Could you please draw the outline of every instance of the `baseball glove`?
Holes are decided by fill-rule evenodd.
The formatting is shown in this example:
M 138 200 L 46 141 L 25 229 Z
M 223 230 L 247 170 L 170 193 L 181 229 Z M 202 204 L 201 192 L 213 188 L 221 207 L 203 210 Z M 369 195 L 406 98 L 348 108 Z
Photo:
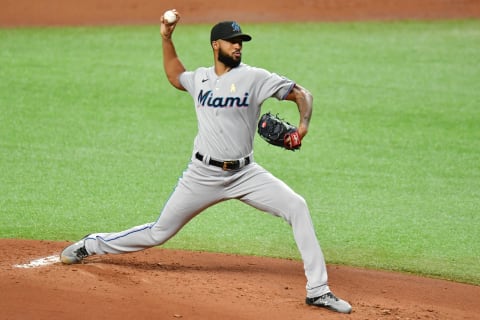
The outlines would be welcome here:
M 278 115 L 274 115 L 269 112 L 262 115 L 258 123 L 258 134 L 266 141 L 270 144 L 294 151 L 301 148 L 301 140 L 300 136 L 296 127 L 285 121 L 279 118 Z

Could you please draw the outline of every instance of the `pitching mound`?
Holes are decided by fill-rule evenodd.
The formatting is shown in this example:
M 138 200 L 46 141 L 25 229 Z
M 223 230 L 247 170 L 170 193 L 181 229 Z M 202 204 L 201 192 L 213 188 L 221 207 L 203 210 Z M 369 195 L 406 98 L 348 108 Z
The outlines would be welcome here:
M 305 305 L 305 280 L 302 263 L 298 261 L 197 252 L 178 251 L 155 248 L 132 254 L 89 257 L 85 264 L 66 266 L 58 262 L 58 253 L 69 243 L 59 242 L 0 239 L 0 306 L 2 319 L 79 319 L 83 318 L 122 319 L 230 319 L 299 319 L 477 319 L 480 312 L 480 287 L 395 273 L 373 271 L 342 266 L 329 266 L 330 285 L 336 294 L 351 302 L 354 309 L 351 315 L 344 315 Z

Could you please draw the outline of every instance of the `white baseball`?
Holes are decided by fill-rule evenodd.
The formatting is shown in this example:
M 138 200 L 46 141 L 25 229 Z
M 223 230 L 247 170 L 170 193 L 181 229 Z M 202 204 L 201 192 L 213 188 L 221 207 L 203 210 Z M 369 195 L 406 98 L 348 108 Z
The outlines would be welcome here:
M 164 21 L 170 24 L 175 22 L 177 18 L 176 14 L 171 10 L 169 10 L 165 12 L 163 16 L 164 17 Z

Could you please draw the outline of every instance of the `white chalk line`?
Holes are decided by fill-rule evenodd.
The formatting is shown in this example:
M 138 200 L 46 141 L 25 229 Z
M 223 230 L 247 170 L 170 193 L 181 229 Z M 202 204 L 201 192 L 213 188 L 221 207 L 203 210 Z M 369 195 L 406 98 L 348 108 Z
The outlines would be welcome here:
M 13 267 L 18 268 L 34 268 L 41 267 L 53 264 L 59 262 L 60 262 L 59 256 L 57 255 L 53 255 L 49 256 L 33 260 L 28 263 L 24 264 L 17 264 L 13 265 Z

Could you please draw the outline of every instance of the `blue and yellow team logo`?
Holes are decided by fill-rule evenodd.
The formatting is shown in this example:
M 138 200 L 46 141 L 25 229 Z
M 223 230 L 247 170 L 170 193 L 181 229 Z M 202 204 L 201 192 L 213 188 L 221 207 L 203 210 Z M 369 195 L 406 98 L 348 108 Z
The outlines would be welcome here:
M 237 22 L 232 22 L 232 30 L 235 32 L 241 32 L 241 29 Z

